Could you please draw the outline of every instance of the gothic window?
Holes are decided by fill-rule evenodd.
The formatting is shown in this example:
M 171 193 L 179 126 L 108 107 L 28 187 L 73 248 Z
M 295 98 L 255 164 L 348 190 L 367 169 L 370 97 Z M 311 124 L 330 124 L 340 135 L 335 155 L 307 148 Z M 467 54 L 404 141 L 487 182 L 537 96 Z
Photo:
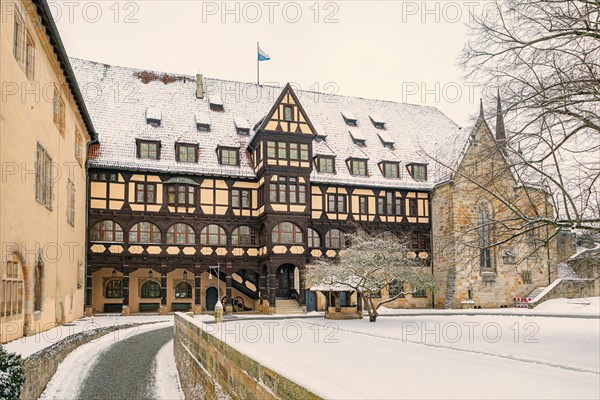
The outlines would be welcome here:
M 489 210 L 483 206 L 478 209 L 478 228 L 479 242 L 480 264 L 480 269 L 493 269 L 492 261 L 491 240 L 491 235 L 492 223 L 490 217 Z
M 42 311 L 43 293 L 43 263 L 41 259 L 36 262 L 34 273 L 34 311 Z
M 168 229 L 167 234 L 167 244 L 174 244 L 178 245 L 183 244 L 195 244 L 195 233 L 192 227 L 186 224 L 182 223 L 178 223 L 173 225 Z
M 24 281 L 20 263 L 14 255 L 6 264 L 6 268 L 4 271 L 0 271 L 0 316 L 8 316 L 21 314 L 23 311 L 24 289 Z
M 123 242 L 123 232 L 121 226 L 117 223 L 113 221 L 109 220 L 105 220 L 97 223 L 92 227 L 91 236 L 91 241 L 108 242 Z
M 188 299 L 192 298 L 192 286 L 187 282 L 179 282 L 176 287 L 175 290 L 175 298 L 180 299 Z
M 111 279 L 106 283 L 105 290 L 105 298 L 123 298 L 123 283 L 121 279 Z
M 159 229 L 155 224 L 148 222 L 140 222 L 132 227 L 129 232 L 129 243 L 161 243 L 161 233 Z
M 301 230 L 298 226 L 290 222 L 282 222 L 274 227 L 272 231 L 272 242 L 275 244 L 303 244 L 304 242 Z
M 149 280 L 142 285 L 141 292 L 141 298 L 147 298 L 152 299 L 161 298 L 161 290 L 160 286 L 157 282 Z
M 202 245 L 221 246 L 227 246 L 227 239 L 225 231 L 221 226 L 214 224 L 210 224 L 203 228 L 200 235 Z

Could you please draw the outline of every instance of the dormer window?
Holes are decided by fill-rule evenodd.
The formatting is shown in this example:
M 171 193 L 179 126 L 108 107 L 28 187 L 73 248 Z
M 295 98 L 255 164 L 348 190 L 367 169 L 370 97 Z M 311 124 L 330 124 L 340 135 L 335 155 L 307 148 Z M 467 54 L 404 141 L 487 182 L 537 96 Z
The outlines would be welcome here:
M 378 135 L 384 147 L 386 147 L 392 149 L 394 148 L 394 142 L 393 140 L 387 133 L 383 132 L 378 132 Z
M 178 162 L 197 163 L 198 159 L 198 144 L 191 144 L 177 143 L 175 148 L 176 152 L 176 159 Z
M 234 116 L 234 122 L 236 126 L 236 130 L 238 134 L 245 135 L 249 135 L 250 127 L 250 126 L 247 119 L 245 118 L 236 116 L 235 118 Z
M 224 107 L 223 102 L 221 99 L 220 95 L 213 95 L 209 97 L 209 107 L 211 111 L 222 112 L 224 111 Z
M 210 118 L 207 114 L 196 114 L 195 116 L 195 120 L 196 126 L 198 131 L 203 132 L 209 132 L 210 130 L 211 123 Z
M 335 173 L 335 157 L 331 156 L 319 156 L 315 158 L 315 164 L 318 172 L 323 173 Z
M 369 115 L 369 116 L 375 128 L 380 129 L 385 129 L 385 121 L 377 114 L 373 113 Z
M 343 110 L 345 111 L 342 111 L 342 115 L 346 124 L 349 126 L 357 126 L 357 119 L 354 115 L 354 114 L 347 110 Z
M 220 165 L 236 166 L 239 165 L 239 149 L 237 148 L 218 147 L 217 151 Z
M 160 126 L 162 118 L 162 113 L 161 109 L 154 107 L 150 107 L 146 109 L 145 117 L 148 124 L 154 127 L 156 127 Z
M 350 159 L 347 161 L 349 170 L 352 175 L 359 176 L 367 176 L 367 162 L 366 160 L 354 159 Z
M 354 131 L 349 131 L 350 136 L 351 136 L 354 143 L 359 146 L 365 146 L 366 142 L 366 137 L 360 131 L 356 130 Z
M 318 142 L 326 141 L 327 137 L 327 135 L 325 129 L 320 124 L 316 123 L 312 125 L 314 126 L 316 132 L 315 141 Z
M 153 141 L 137 140 L 137 158 L 142 159 L 147 159 L 156 160 L 160 159 L 160 141 Z
M 427 166 L 426 164 L 422 164 L 412 163 L 407 166 L 407 168 L 412 178 L 416 181 L 426 181 L 427 179 Z
M 389 178 L 399 178 L 399 163 L 397 162 L 393 162 L 385 161 L 379 164 L 384 177 Z

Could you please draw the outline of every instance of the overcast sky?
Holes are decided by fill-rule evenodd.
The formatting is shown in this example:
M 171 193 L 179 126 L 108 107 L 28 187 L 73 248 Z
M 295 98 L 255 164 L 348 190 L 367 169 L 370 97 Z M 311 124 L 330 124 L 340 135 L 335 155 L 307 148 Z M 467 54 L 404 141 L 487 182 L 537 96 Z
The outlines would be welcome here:
M 271 61 L 261 62 L 261 82 L 294 82 L 302 88 L 362 97 L 436 106 L 461 126 L 469 125 L 470 118 L 477 112 L 480 93 L 474 82 L 465 82 L 457 62 L 457 56 L 467 40 L 465 24 L 469 17 L 469 10 L 480 11 L 487 3 L 442 1 L 414 2 L 390 1 L 345 1 L 329 2 L 299 1 L 232 2 L 147 0 L 143 1 L 48 1 L 69 55 L 110 64 L 194 75 L 198 72 L 210 77 L 249 82 L 256 81 L 256 41 L 271 57 Z

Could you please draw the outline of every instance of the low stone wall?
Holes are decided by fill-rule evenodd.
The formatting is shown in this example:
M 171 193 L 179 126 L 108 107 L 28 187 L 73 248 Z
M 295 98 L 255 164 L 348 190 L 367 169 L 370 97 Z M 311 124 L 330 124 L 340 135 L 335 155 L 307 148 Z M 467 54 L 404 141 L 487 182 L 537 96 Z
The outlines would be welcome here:
M 562 279 L 547 293 L 538 301 L 528 303 L 529 308 L 533 308 L 545 301 L 552 299 L 563 298 L 574 298 L 591 297 L 595 296 L 593 281 L 586 279 L 576 280 L 566 279 Z
M 316 395 L 304 388 L 264 366 L 203 330 L 200 324 L 191 317 L 177 312 L 175 320 L 174 352 L 182 388 L 187 399 L 204 399 L 208 400 L 229 398 L 241 399 L 320 399 Z
M 25 378 L 21 391 L 20 399 L 25 400 L 38 399 L 55 373 L 60 363 L 74 350 L 80 346 L 102 336 L 120 330 L 130 328 L 144 324 L 132 323 L 94 329 L 71 335 L 60 341 L 25 358 L 23 367 Z

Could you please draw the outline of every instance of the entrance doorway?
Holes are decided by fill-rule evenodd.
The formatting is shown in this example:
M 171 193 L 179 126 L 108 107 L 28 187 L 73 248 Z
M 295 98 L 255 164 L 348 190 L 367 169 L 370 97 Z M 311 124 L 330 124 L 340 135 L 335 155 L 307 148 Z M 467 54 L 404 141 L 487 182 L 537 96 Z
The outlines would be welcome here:
M 276 274 L 276 297 L 282 299 L 289 299 L 291 294 L 291 290 L 293 286 L 293 278 L 294 266 L 290 264 L 284 264 L 277 269 Z
M 206 291 L 206 309 L 209 311 L 214 311 L 216 303 L 217 303 L 218 299 L 218 292 L 217 288 L 213 287 L 209 287 Z

